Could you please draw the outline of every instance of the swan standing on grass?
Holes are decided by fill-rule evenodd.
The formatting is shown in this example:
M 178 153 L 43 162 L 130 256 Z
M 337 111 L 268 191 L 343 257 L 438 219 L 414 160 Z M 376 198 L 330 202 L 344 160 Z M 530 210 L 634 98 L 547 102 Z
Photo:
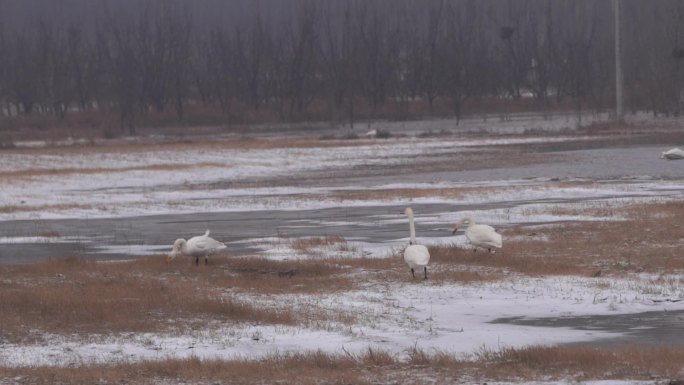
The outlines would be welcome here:
M 200 257 L 204 257 L 206 265 L 208 262 L 208 257 L 220 250 L 227 248 L 225 244 L 209 237 L 210 231 L 206 230 L 205 234 L 201 236 L 195 236 L 186 241 L 185 239 L 177 239 L 174 243 L 171 251 L 166 260 L 168 263 L 179 255 L 194 256 L 196 259 L 196 265 L 198 265 Z
M 404 210 L 404 214 L 408 215 L 410 231 L 410 241 L 409 245 L 404 252 L 404 260 L 410 268 L 413 278 L 415 278 L 415 269 L 420 269 L 421 267 L 424 271 L 424 278 L 427 279 L 427 266 L 429 262 L 430 256 L 429 252 L 426 246 L 417 244 L 415 236 L 415 229 L 413 213 L 412 209 L 409 207 Z
M 478 247 L 485 249 L 492 253 L 492 248 L 502 248 L 502 237 L 492 226 L 481 224 L 477 224 L 473 218 L 469 216 L 466 216 L 453 226 L 452 234 L 454 234 L 458 231 L 459 227 L 464 225 L 466 226 L 465 235 L 468 240 L 474 247 L 473 251 L 475 252 Z

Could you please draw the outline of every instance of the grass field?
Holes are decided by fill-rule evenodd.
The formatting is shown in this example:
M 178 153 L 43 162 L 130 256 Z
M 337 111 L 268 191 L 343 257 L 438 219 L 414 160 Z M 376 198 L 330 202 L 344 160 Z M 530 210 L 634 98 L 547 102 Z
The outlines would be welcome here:
M 38 221 L 200 212 L 289 210 L 394 205 L 430 205 L 458 202 L 484 222 L 494 224 L 504 237 L 504 248 L 493 254 L 472 251 L 461 234 L 451 237 L 448 225 L 464 213 L 417 211 L 419 239 L 430 248 L 429 279 L 412 279 L 403 258 L 404 238 L 367 243 L 338 234 L 291 236 L 287 231 L 258 235 L 246 241 L 258 251 L 242 255 L 228 253 L 212 257 L 208 265 L 194 266 L 194 259 L 180 257 L 167 265 L 164 255 L 151 253 L 133 259 L 113 260 L 76 256 L 0 266 L 0 384 L 29 383 L 191 383 L 394 384 L 491 383 L 544 384 L 606 380 L 610 384 L 663 384 L 684 377 L 684 348 L 681 344 L 619 345 L 603 346 L 595 341 L 620 337 L 619 333 L 577 328 L 534 327 L 492 322 L 504 318 L 555 318 L 684 310 L 683 202 L 676 163 L 652 163 L 668 173 L 660 177 L 575 177 L 573 173 L 590 171 L 614 153 L 587 153 L 598 157 L 581 164 L 582 148 L 603 145 L 608 127 L 596 127 L 577 136 L 416 136 L 401 133 L 388 140 L 297 137 L 181 137 L 177 140 L 93 140 L 84 144 L 10 148 L 0 151 L 2 192 L 0 219 Z M 509 176 L 504 180 L 484 179 L 469 183 L 443 176 L 453 169 L 458 177 L 501 169 L 513 171 L 545 165 L 551 170 L 574 161 L 579 165 L 564 178 Z M 339 226 L 393 226 L 406 218 L 381 212 L 372 223 L 354 223 L 356 217 L 328 218 Z M 34 233 L 0 237 L 0 243 L 22 242 L 23 237 L 58 242 L 64 235 L 43 224 Z M 650 163 L 650 148 L 631 155 Z M 432 172 L 435 180 L 417 178 Z M 623 150 L 620 142 L 608 151 Z
M 86 343 L 105 339 L 109 336 L 160 334 L 171 336 L 188 336 L 195 330 L 224 330 L 226 325 L 271 325 L 292 330 L 344 330 L 377 323 L 368 307 L 340 306 L 332 311 L 327 298 L 339 298 L 360 290 L 373 291 L 389 284 L 397 288 L 426 285 L 436 288 L 452 285 L 465 289 L 505 283 L 528 278 L 556 276 L 585 277 L 598 286 L 628 284 L 639 293 L 681 290 L 682 257 L 679 219 L 684 215 L 684 204 L 677 202 L 624 207 L 615 213 L 627 219 L 622 221 L 576 223 L 544 229 L 543 239 L 512 228 L 505 231 L 506 247 L 501 253 L 486 255 L 447 245 L 430 247 L 431 259 L 429 280 L 412 280 L 398 254 L 383 258 L 364 258 L 340 236 L 280 240 L 296 253 L 310 256 L 306 259 L 279 261 L 256 257 L 220 258 L 198 268 L 184 258 L 166 266 L 161 255 L 120 262 L 99 262 L 75 258 L 1 268 L 0 295 L 0 342 L 11 345 L 50 345 L 56 336 Z M 399 351 L 369 345 L 366 349 L 332 352 L 321 350 L 286 351 L 249 358 L 202 359 L 195 357 L 70 365 L 66 367 L 13 365 L 0 367 L 0 379 L 22 378 L 29 383 L 73 383 L 114 382 L 173 383 L 181 379 L 195 383 L 229 382 L 338 383 L 443 383 L 453 381 L 533 381 L 606 379 L 659 380 L 681 377 L 684 347 L 623 347 L 613 348 L 546 346 L 539 345 L 478 349 L 466 355 L 416 345 Z M 343 251 L 347 256 L 326 256 L 325 250 Z M 369 296 L 366 300 L 393 301 L 389 298 Z M 258 341 L 259 334 L 248 337 Z

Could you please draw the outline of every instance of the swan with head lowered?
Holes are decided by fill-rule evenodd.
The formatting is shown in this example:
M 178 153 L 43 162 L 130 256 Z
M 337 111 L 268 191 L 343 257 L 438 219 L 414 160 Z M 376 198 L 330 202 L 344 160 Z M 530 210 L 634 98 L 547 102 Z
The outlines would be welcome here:
M 661 159 L 673 160 L 684 159 L 684 150 L 677 148 L 673 148 L 673 149 L 663 152 L 661 156 Z
M 208 257 L 213 254 L 227 247 L 225 244 L 209 237 L 210 231 L 207 229 L 204 235 L 193 237 L 186 241 L 185 239 L 177 239 L 172 246 L 172 250 L 169 254 L 166 261 L 168 263 L 179 255 L 191 256 L 196 258 L 195 262 L 198 266 L 200 257 L 204 257 L 206 265 L 208 262 Z
M 502 237 L 492 226 L 481 224 L 477 224 L 473 218 L 469 216 L 466 216 L 453 226 L 452 234 L 455 234 L 461 226 L 466 226 L 465 235 L 469 242 L 475 248 L 472 250 L 476 251 L 478 247 L 481 248 L 486 249 L 490 252 L 496 248 L 502 248 Z
M 410 241 L 409 245 L 404 252 L 404 259 L 410 269 L 413 278 L 415 278 L 415 271 L 416 269 L 424 271 L 424 278 L 427 279 L 427 268 L 430 258 L 429 252 L 426 246 L 417 244 L 415 234 L 415 229 L 413 213 L 412 209 L 409 207 L 404 210 L 404 214 L 408 216 L 410 232 Z

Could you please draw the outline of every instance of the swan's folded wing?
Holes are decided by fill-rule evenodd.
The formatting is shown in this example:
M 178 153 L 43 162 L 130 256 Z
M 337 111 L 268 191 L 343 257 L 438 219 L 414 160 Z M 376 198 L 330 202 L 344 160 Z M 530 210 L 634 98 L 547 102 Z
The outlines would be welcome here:
M 195 248 L 204 251 L 208 250 L 209 248 L 208 240 L 206 239 L 197 239 L 194 243 Z
M 423 245 L 410 245 L 405 249 L 404 254 L 404 259 L 407 264 L 413 268 L 417 266 L 425 266 L 429 263 L 430 255 L 428 249 Z
M 468 230 L 467 233 L 468 238 L 472 244 L 481 246 L 483 245 L 495 247 L 502 247 L 502 236 L 494 230 L 491 226 L 485 225 L 478 225 Z
M 683 159 L 684 157 L 684 150 L 682 150 L 678 148 L 675 148 L 668 151 L 664 152 L 663 151 L 661 158 L 670 159 L 668 160 Z
M 215 239 L 206 237 L 208 238 L 203 238 L 198 240 L 196 244 L 196 247 L 201 250 L 206 251 L 213 251 L 226 248 L 226 245 L 223 243 L 215 240 Z
M 416 248 L 418 252 L 416 253 L 415 260 L 416 264 L 422 265 L 426 265 L 428 264 L 430 259 L 430 255 L 428 250 L 426 246 L 422 245 L 415 245 Z

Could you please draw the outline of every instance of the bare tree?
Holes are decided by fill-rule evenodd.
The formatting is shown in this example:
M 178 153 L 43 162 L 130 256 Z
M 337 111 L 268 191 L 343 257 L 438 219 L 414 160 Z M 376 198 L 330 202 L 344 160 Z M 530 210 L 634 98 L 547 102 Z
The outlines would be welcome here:
M 388 89 L 391 77 L 395 69 L 395 64 L 392 59 L 394 48 L 390 43 L 386 22 L 380 15 L 381 11 L 370 3 L 363 3 L 356 9 L 356 18 L 355 29 L 357 36 L 359 60 L 358 65 L 362 80 L 360 84 L 363 88 L 363 92 L 367 100 L 375 111 L 387 98 Z
M 324 71 L 328 103 L 331 113 L 331 122 L 337 123 L 339 111 L 345 111 L 350 125 L 353 129 L 354 121 L 354 89 L 357 83 L 355 68 L 355 55 L 352 37 L 352 21 L 353 17 L 351 3 L 347 3 L 340 13 L 341 17 L 335 18 L 333 12 L 328 12 L 323 31 L 322 42 L 320 49 Z
M 293 28 L 288 28 L 286 33 L 285 48 L 287 71 L 287 84 L 286 95 L 290 101 L 289 114 L 291 119 L 295 110 L 302 112 L 313 99 L 316 91 L 318 78 L 316 56 L 318 40 L 318 30 L 319 16 L 318 11 L 313 2 L 307 1 L 300 7 L 297 23 Z
M 66 57 L 71 85 L 70 99 L 75 102 L 81 111 L 86 110 L 91 104 L 93 97 L 88 86 L 88 76 L 89 66 L 93 65 L 91 58 L 93 48 L 87 44 L 82 28 L 72 24 L 67 30 L 66 43 Z
M 477 6 L 477 0 L 469 0 L 449 5 L 446 9 L 446 42 L 444 82 L 441 92 L 451 99 L 452 110 L 459 122 L 462 116 L 462 109 L 464 101 L 476 95 L 478 90 L 486 88 L 487 69 L 489 60 L 488 55 L 488 46 L 486 36 L 482 29 L 483 23 L 483 14 Z
M 3 107 L 0 107 L 0 116 L 5 115 L 12 115 L 12 110 L 8 95 L 7 82 L 9 70 L 7 60 L 0 60 L 0 103 Z M 0 57 L 6 57 L 10 51 L 7 45 L 7 40 L 6 40 L 4 23 L 0 19 Z
M 239 88 L 241 94 L 254 109 L 258 110 L 263 102 L 268 98 L 265 95 L 265 80 L 267 69 L 269 53 L 273 47 L 270 40 L 269 31 L 263 21 L 260 14 L 255 15 L 248 34 L 243 34 L 239 28 L 235 33 L 234 38 L 233 48 L 234 61 L 232 65 L 234 80 L 235 85 Z
M 204 63 L 197 67 L 199 74 L 194 77 L 197 79 L 197 86 L 203 98 L 218 102 L 224 114 L 228 114 L 232 106 L 233 97 L 236 92 L 235 77 L 236 70 L 235 68 L 234 59 L 237 55 L 233 51 L 230 39 L 223 30 L 212 30 L 209 41 L 203 54 L 196 58 L 196 63 Z M 206 71 L 206 74 L 202 75 L 202 71 Z
M 183 9 L 181 14 L 179 9 L 173 9 L 168 11 L 167 20 L 167 25 L 162 30 L 169 40 L 170 50 L 168 61 L 169 72 L 168 81 L 169 83 L 168 88 L 178 120 L 182 120 L 184 116 L 184 100 L 189 96 L 191 59 L 192 52 L 191 45 L 191 28 L 190 13 L 187 9 Z
M 387 100 L 396 101 L 398 117 L 411 119 L 412 106 L 424 98 L 434 113 L 439 101 L 451 101 L 451 110 L 458 119 L 480 100 L 495 98 L 505 104 L 529 91 L 542 102 L 564 109 L 568 100 L 577 111 L 602 109 L 613 91 L 611 9 L 609 0 L 374 0 L 203 1 L 177 0 L 72 0 L 67 4 L 46 2 L 39 10 L 28 2 L 0 2 L 0 101 L 4 114 L 53 114 L 61 118 L 74 106 L 81 110 L 117 110 L 123 130 L 134 135 L 136 118 L 152 111 L 174 111 L 177 119 L 185 119 L 188 102 L 220 105 L 227 119 L 267 119 L 254 113 L 277 108 L 281 121 L 312 117 L 313 105 L 327 104 L 331 122 L 346 120 L 353 125 L 362 111 L 372 117 L 383 116 Z M 684 100 L 684 42 L 681 26 L 684 22 L 684 3 L 679 0 L 644 1 L 624 0 L 625 91 L 628 107 L 679 114 Z
M 446 69 L 444 65 L 449 48 L 447 46 L 447 38 L 448 34 L 445 30 L 445 9 L 444 2 L 440 1 L 437 6 L 431 8 L 429 12 L 429 19 L 427 25 L 427 31 L 424 44 L 425 50 L 425 70 L 423 73 L 423 90 L 432 111 L 434 101 L 440 91 L 440 85 Z
M 38 72 L 38 62 L 33 41 L 26 30 L 16 32 L 11 43 L 8 48 L 12 52 L 7 57 L 7 91 L 9 99 L 17 106 L 18 111 L 26 115 L 31 114 L 34 110 L 35 106 L 39 103 L 39 84 L 37 76 Z
M 110 20 L 109 29 L 111 42 L 107 52 L 106 63 L 108 63 L 111 76 L 111 86 L 114 103 L 118 106 L 122 131 L 126 130 L 129 135 L 135 135 L 135 118 L 136 112 L 144 102 L 144 88 L 142 78 L 143 74 L 136 47 L 140 44 L 137 40 L 139 36 L 131 25 L 120 25 Z
M 556 26 L 555 34 L 558 38 L 558 45 L 555 52 L 559 72 L 558 85 L 559 96 L 566 95 L 572 98 L 575 110 L 581 118 L 583 104 L 590 95 L 593 84 L 596 79 L 592 71 L 594 66 L 592 54 L 597 43 L 598 18 L 587 11 L 593 4 L 563 0 L 555 16 L 554 26 Z

